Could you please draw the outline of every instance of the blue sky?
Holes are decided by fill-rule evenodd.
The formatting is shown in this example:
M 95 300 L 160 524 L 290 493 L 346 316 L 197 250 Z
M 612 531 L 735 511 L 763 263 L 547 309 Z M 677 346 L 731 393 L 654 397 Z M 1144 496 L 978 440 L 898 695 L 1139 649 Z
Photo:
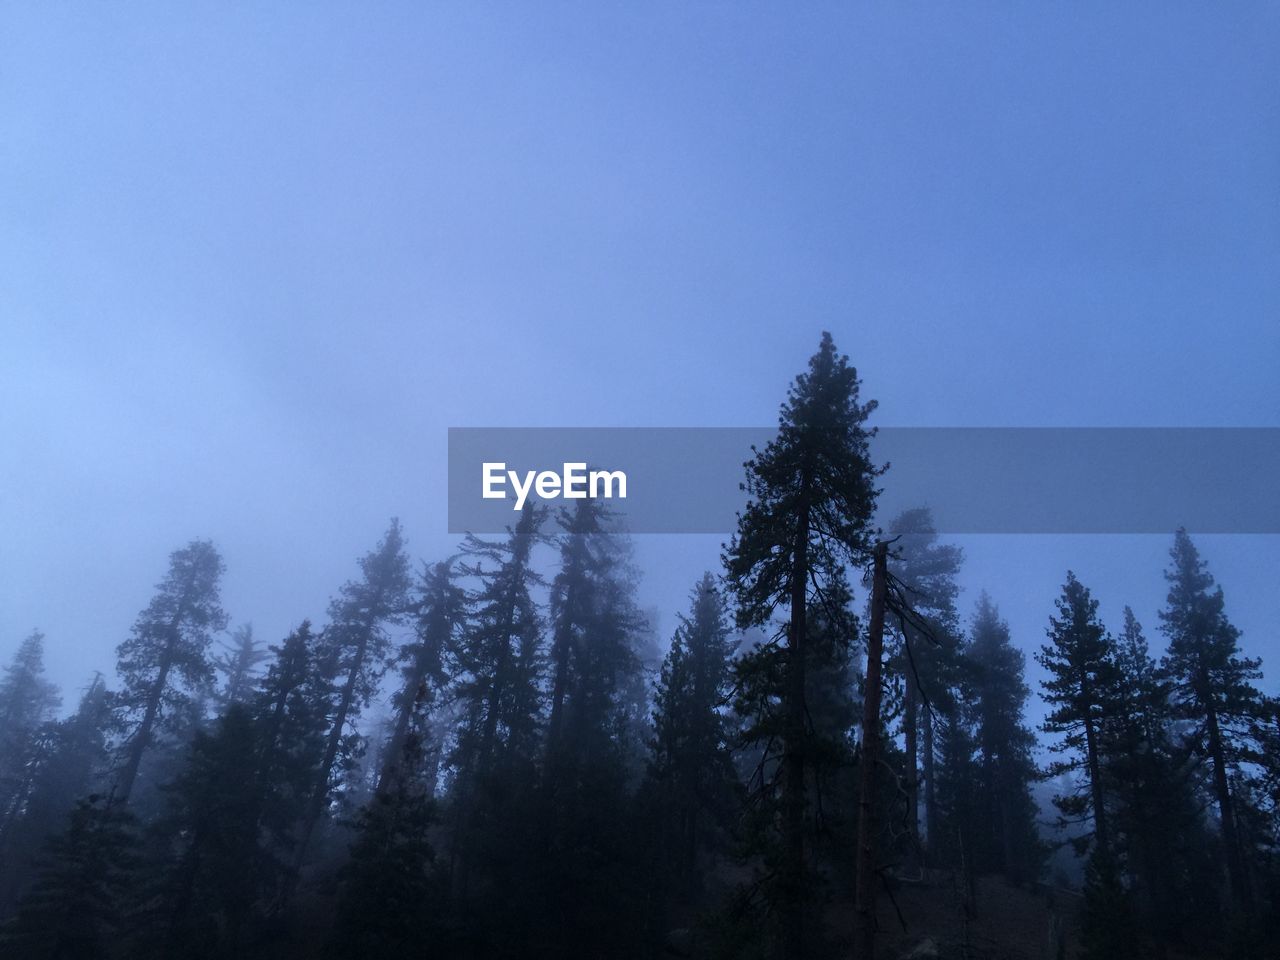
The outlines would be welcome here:
M 906 425 L 1278 425 L 1280 351 L 1280 11 L 1270 5 L 908 5 L 596 4 L 8 6 L 0 44 L 0 658 L 37 624 L 48 633 L 51 673 L 67 687 L 106 667 L 173 550 L 194 536 L 213 537 L 227 558 L 226 608 L 271 640 L 323 606 L 395 513 L 424 559 L 451 551 L 443 504 L 445 428 L 460 425 L 752 425 L 771 422 L 788 383 L 829 328 L 881 403 L 878 423 Z M 991 589 L 1027 649 L 1038 642 L 1067 565 L 1096 587 L 1110 623 L 1128 601 L 1153 633 L 1168 539 L 1155 537 L 967 538 L 969 587 Z M 1249 651 L 1278 657 L 1280 537 L 1203 538 Z M 718 552 L 715 538 L 642 538 L 645 601 L 670 612 Z

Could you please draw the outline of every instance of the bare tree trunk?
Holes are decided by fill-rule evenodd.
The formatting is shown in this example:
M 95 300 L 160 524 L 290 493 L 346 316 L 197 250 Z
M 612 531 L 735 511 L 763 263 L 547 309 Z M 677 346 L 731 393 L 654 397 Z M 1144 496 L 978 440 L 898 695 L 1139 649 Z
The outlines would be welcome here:
M 804 956 L 805 868 L 804 860 L 805 764 L 804 747 L 806 718 L 805 695 L 805 665 L 806 601 L 809 572 L 808 552 L 810 528 L 807 482 L 801 494 L 791 577 L 789 640 L 787 659 L 784 761 L 785 771 L 783 802 L 784 830 L 785 897 L 783 905 L 783 953 L 787 960 L 800 960 Z
M 875 546 L 867 659 L 867 669 L 863 708 L 862 747 L 859 763 L 860 782 L 858 836 L 855 870 L 855 923 L 854 960 L 873 960 L 876 928 L 876 849 L 875 808 L 880 735 L 881 669 L 886 598 L 886 569 L 887 543 L 881 542 Z

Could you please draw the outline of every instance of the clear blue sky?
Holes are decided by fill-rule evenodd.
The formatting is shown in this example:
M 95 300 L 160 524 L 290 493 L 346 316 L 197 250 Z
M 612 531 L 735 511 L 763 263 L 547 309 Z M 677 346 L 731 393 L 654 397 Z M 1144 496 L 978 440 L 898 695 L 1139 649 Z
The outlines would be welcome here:
M 225 606 L 273 642 L 303 615 L 322 620 L 325 602 L 395 513 L 403 517 L 414 553 L 428 559 L 451 549 L 443 510 L 445 428 L 452 425 L 753 425 L 767 422 L 826 327 L 857 363 L 884 425 L 1277 425 L 1280 406 L 1280 7 L 1264 4 L 904 5 L 584 4 L 6 5 L 0 46 L 0 659 L 36 624 L 47 632 L 52 676 L 67 687 L 104 667 L 176 548 L 197 535 L 214 538 L 228 560 Z M 989 587 L 1027 648 L 1037 643 L 1067 565 L 1095 586 L 1111 623 L 1128 601 L 1154 633 L 1167 538 L 1021 538 L 967 539 L 969 588 Z M 1203 538 L 1250 651 L 1280 657 L 1280 537 Z M 714 538 L 644 538 L 645 600 L 671 614 L 700 570 L 717 562 Z

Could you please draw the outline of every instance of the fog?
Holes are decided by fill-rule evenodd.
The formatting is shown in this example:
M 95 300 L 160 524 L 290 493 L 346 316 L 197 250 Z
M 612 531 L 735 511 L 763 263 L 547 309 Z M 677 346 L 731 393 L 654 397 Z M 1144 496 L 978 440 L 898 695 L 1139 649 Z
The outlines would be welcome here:
M 446 429 L 457 426 L 755 426 L 774 422 L 787 388 L 828 329 L 879 404 L 873 426 L 1275 426 L 1279 409 L 1280 63 L 1274 55 L 1278 10 L 1167 8 L 885 8 L 555 4 L 517 8 L 413 4 L 355 6 L 10 6 L 0 50 L 0 663 L 37 627 L 46 634 L 45 666 L 69 713 L 94 670 L 115 686 L 116 649 L 166 573 L 169 554 L 195 538 L 211 538 L 227 562 L 221 597 L 232 626 L 251 621 L 260 640 L 277 644 L 306 617 L 322 627 L 329 602 L 397 516 L 416 566 L 457 552 L 446 522 Z M 1159 652 L 1169 535 L 944 537 L 964 548 L 959 612 L 966 623 L 981 590 L 989 591 L 1027 657 L 1030 723 L 1040 721 L 1038 649 L 1068 568 L 1095 591 L 1103 621 L 1116 631 L 1129 604 Z M 1280 536 L 1196 536 L 1246 652 L 1265 659 L 1265 693 L 1278 694 Z M 638 601 L 666 644 L 702 571 L 720 572 L 723 536 L 637 535 Z

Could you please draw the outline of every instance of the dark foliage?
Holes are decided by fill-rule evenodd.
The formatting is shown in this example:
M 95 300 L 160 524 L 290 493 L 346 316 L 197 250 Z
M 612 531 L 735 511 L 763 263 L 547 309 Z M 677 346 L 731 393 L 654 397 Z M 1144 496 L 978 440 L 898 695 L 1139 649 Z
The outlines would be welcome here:
M 725 578 L 700 577 L 664 651 L 655 649 L 656 618 L 639 612 L 631 542 L 600 503 L 584 499 L 553 517 L 530 503 L 502 539 L 465 538 L 454 557 L 423 566 L 415 579 L 397 521 L 331 603 L 322 632 L 307 621 L 265 649 L 246 625 L 227 638 L 219 591 L 223 560 L 210 542 L 194 541 L 171 556 L 169 571 L 118 651 L 117 682 L 94 676 L 70 716 L 57 718 L 58 693 L 43 677 L 44 636 L 27 636 L 0 681 L 0 956 L 49 960 L 384 958 L 820 958 L 873 953 L 913 923 L 953 924 L 939 956 L 1014 956 L 1019 946 L 973 938 L 994 887 L 1035 914 L 1035 948 L 1093 960 L 1272 956 L 1280 930 L 1280 703 L 1260 692 L 1261 662 L 1244 657 L 1221 590 L 1184 530 L 1175 535 L 1160 626 L 1169 648 L 1161 657 L 1128 607 L 1118 633 L 1108 631 L 1092 593 L 1069 571 L 1037 656 L 1047 717 L 1035 737 L 1024 647 L 984 592 L 965 631 L 956 610 L 962 553 L 937 535 L 928 509 L 907 510 L 882 541 L 871 523 L 882 470 L 869 461 L 869 414 L 855 369 L 826 336 L 781 408 L 777 437 L 746 464 L 746 505 L 723 557 Z M 1035 784 L 1055 780 L 1056 825 L 1037 804 Z M 877 601 L 868 604 L 864 571 L 873 555 Z

